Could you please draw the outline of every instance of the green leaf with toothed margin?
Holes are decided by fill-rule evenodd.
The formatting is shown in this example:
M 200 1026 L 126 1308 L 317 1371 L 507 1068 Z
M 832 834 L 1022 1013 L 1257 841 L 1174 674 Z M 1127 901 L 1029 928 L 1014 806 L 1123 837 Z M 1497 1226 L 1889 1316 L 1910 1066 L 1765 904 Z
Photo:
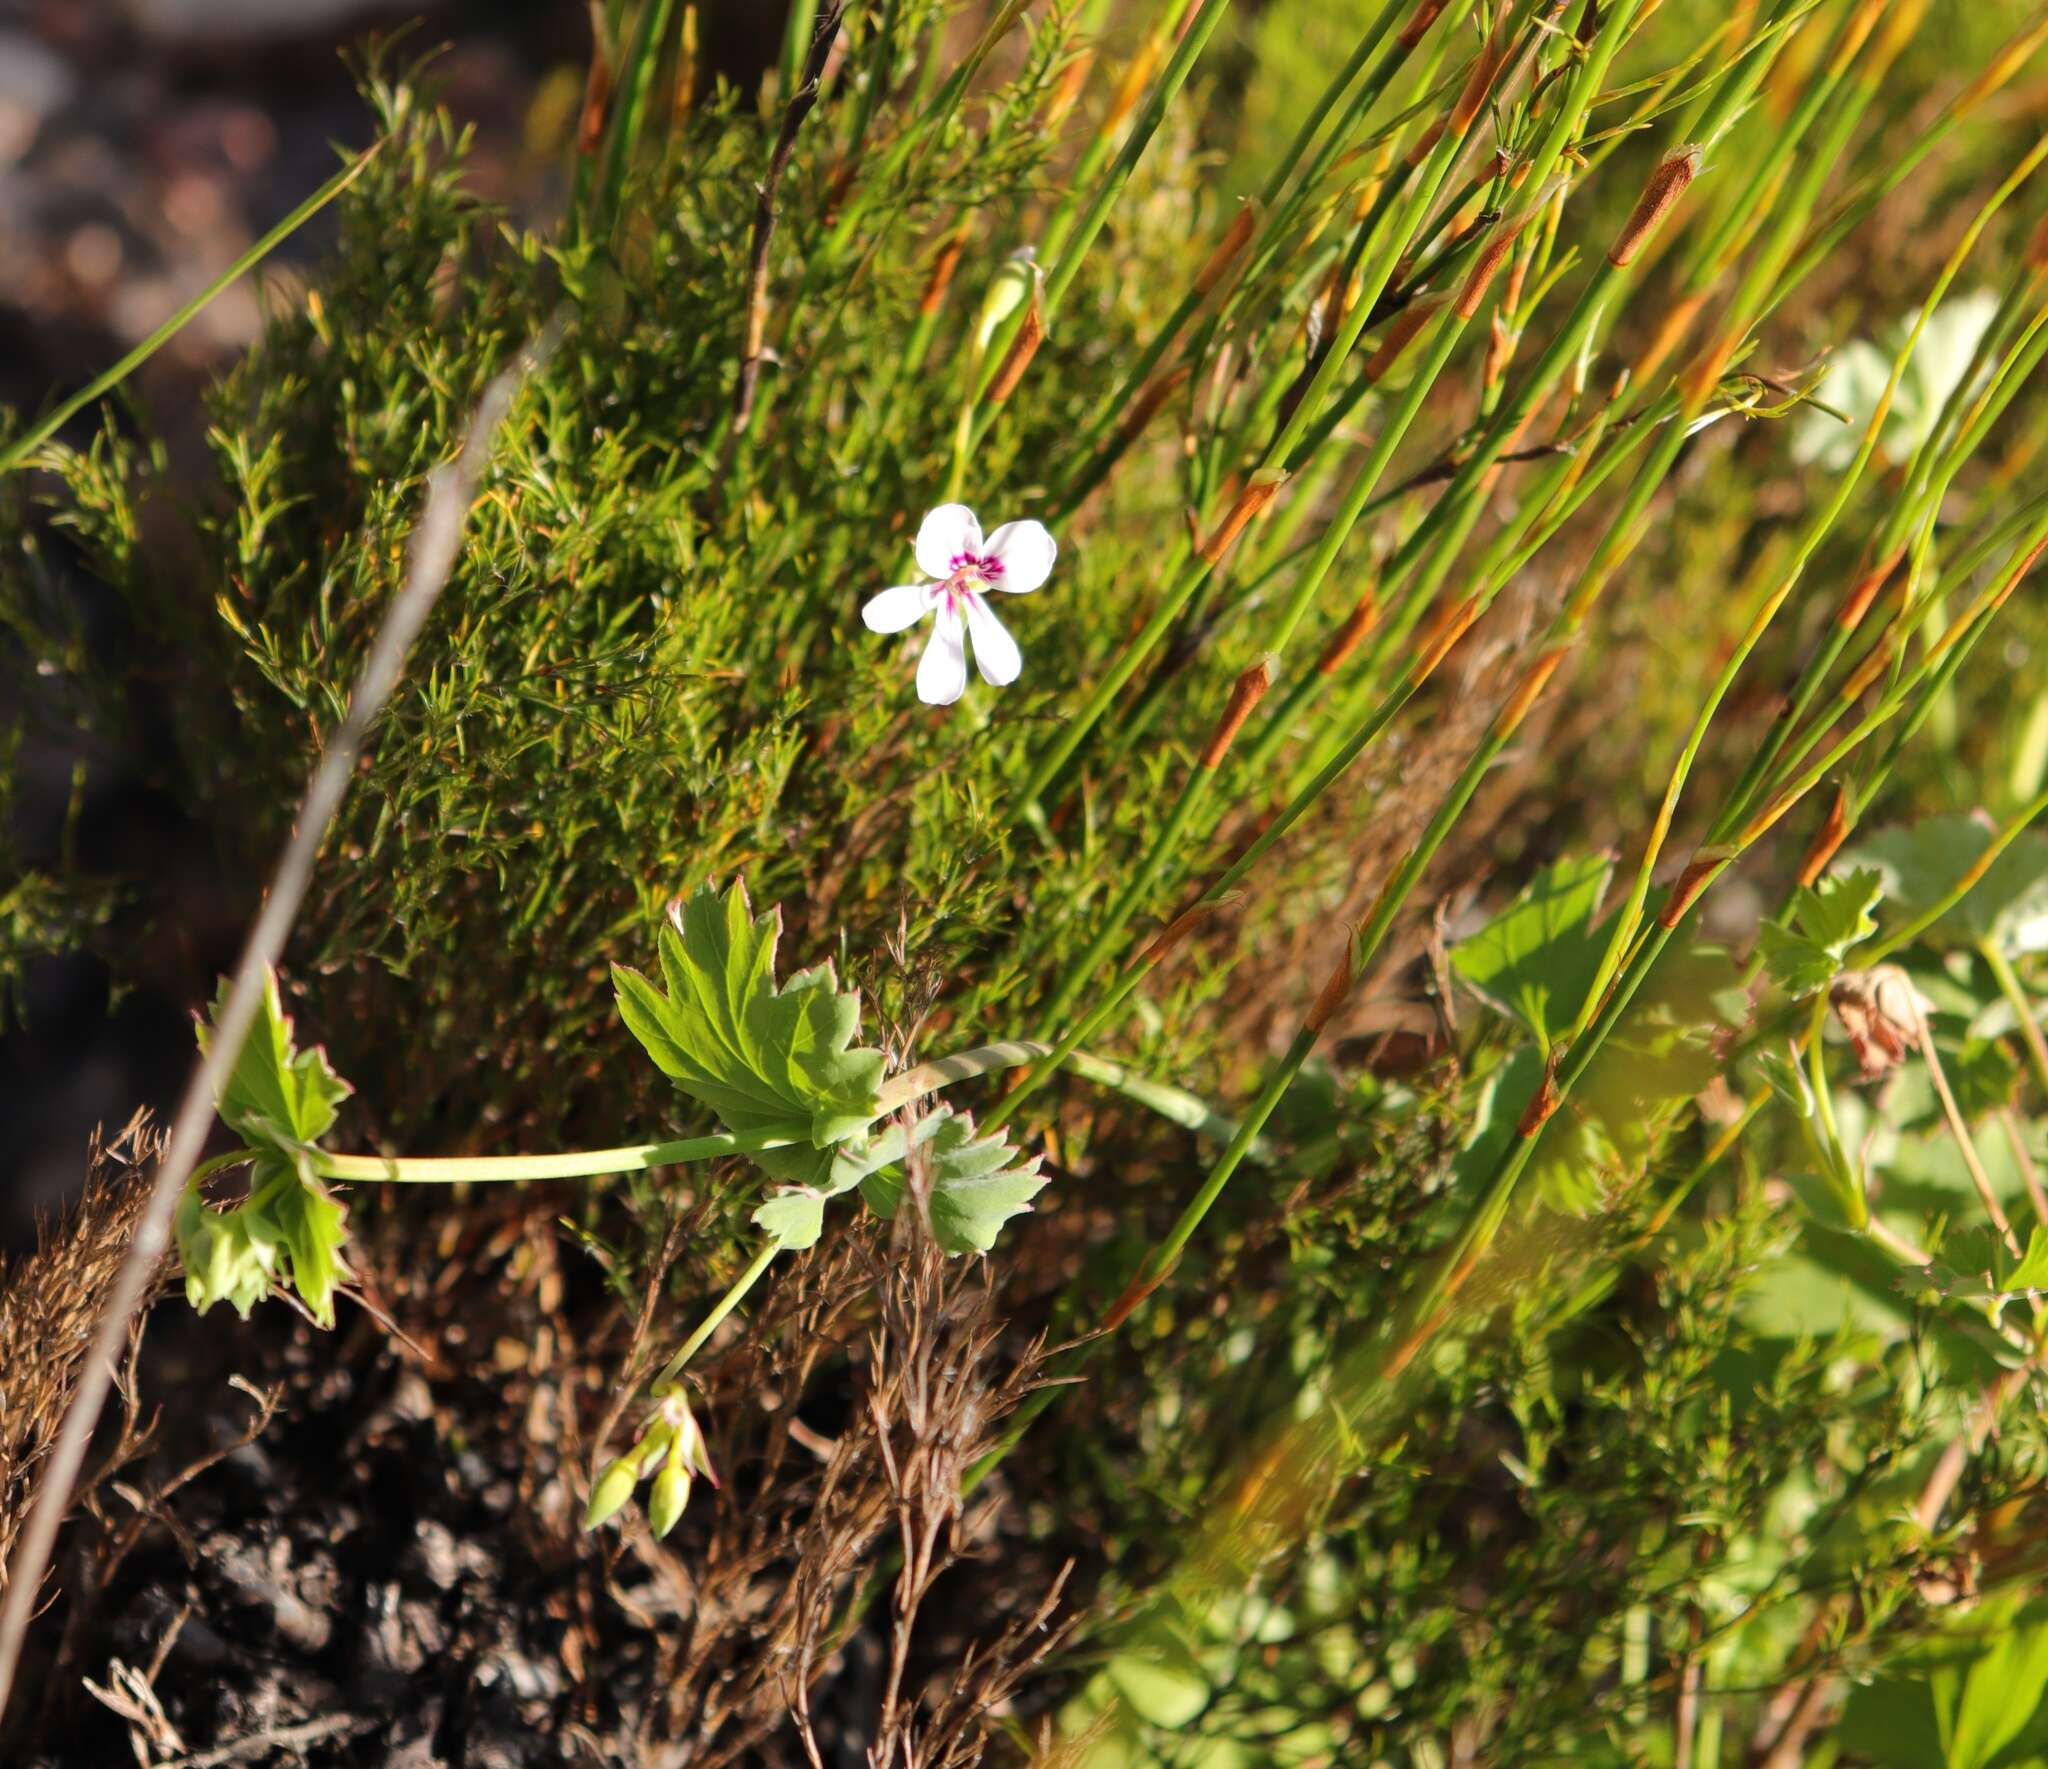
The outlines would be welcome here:
M 340 1103 L 351 1095 L 353 1089 L 332 1069 L 321 1047 L 298 1051 L 291 1021 L 284 1011 L 276 972 L 266 967 L 261 1000 L 249 1033 L 217 1103 L 220 1117 L 253 1147 L 271 1146 L 301 1167 L 304 1160 L 294 1145 L 314 1144 L 333 1126 Z M 226 1006 L 230 986 L 224 978 L 214 1004 L 213 1021 L 217 1023 Z M 196 1029 L 202 1053 L 211 1046 L 212 1025 L 202 1021 Z
M 781 913 L 752 914 L 744 884 L 736 880 L 722 897 L 708 885 L 672 908 L 658 938 L 663 987 L 626 966 L 613 966 L 621 1017 L 661 1070 L 733 1132 L 782 1132 L 812 1145 L 757 1154 L 754 1159 L 774 1177 L 819 1189 L 828 1182 L 834 1145 L 863 1132 L 880 1114 L 885 1061 L 882 1051 L 854 1044 L 860 1018 L 857 994 L 839 989 L 831 962 L 797 973 L 778 986 L 774 968 Z
M 349 1275 L 343 1254 L 346 1212 L 312 1170 L 311 1156 L 351 1091 L 318 1048 L 299 1051 L 274 971 L 266 969 L 257 1014 L 217 1101 L 221 1118 L 242 1137 L 251 1174 L 247 1198 L 223 1210 L 210 1207 L 199 1182 L 189 1186 L 177 1212 L 176 1235 L 190 1302 L 201 1312 L 224 1300 L 244 1315 L 280 1285 L 295 1290 L 320 1326 L 332 1327 L 336 1286 Z M 196 1031 L 202 1050 L 209 1048 L 229 990 L 224 982 L 215 1003 L 213 1023 L 201 1022 Z
M 1829 984 L 1842 971 L 1849 950 L 1878 931 L 1873 912 L 1883 893 L 1883 881 L 1876 870 L 1864 869 L 1825 879 L 1815 888 L 1799 887 L 1785 922 L 1763 922 L 1758 942 L 1773 980 L 1796 998 L 1808 996 Z
M 988 1253 L 1008 1221 L 1030 1209 L 1031 1201 L 1046 1183 L 1037 1155 L 1022 1160 L 1003 1132 L 977 1138 L 971 1116 L 942 1107 L 920 1122 L 916 1141 L 926 1145 L 929 1220 L 936 1240 L 947 1254 Z M 863 1196 L 872 1210 L 885 1219 L 893 1218 L 903 1199 L 907 1181 L 895 1166 L 879 1167 L 861 1182 Z

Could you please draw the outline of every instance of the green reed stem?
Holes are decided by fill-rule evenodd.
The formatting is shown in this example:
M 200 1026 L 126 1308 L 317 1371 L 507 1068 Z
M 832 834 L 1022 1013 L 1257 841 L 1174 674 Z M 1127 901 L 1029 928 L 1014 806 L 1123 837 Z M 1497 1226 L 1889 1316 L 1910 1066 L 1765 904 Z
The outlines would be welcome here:
M 175 336 L 226 289 L 250 271 L 360 176 L 385 145 L 381 139 L 357 156 L 244 251 L 221 274 L 109 368 L 0 451 L 0 475 L 16 470 L 80 411 L 121 384 Z

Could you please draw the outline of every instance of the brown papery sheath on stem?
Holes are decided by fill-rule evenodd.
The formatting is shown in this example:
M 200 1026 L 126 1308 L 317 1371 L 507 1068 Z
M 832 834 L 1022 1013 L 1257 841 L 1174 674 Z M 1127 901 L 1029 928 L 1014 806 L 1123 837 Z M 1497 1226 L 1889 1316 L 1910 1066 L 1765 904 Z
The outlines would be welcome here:
M 1160 54 L 1160 44 L 1157 36 L 1148 36 L 1128 65 L 1117 87 L 1101 126 L 1103 134 L 1113 133 L 1136 108 Z
M 1205 296 L 1212 291 L 1250 239 L 1258 221 L 1258 204 L 1248 200 L 1239 210 L 1231 224 L 1195 279 L 1194 288 L 1197 294 Z
M 1482 611 L 1476 598 L 1468 597 L 1442 611 L 1420 643 L 1416 674 L 1417 685 L 1428 678 L 1469 630 Z
M 1838 786 L 1827 818 L 1815 836 L 1798 868 L 1797 881 L 1801 887 L 1811 888 L 1831 861 L 1845 839 L 1848 829 L 1846 791 Z
M 1385 376 L 1423 328 L 1445 305 L 1448 297 L 1440 294 L 1418 298 L 1394 320 L 1378 350 L 1368 359 L 1362 371 L 1362 378 L 1368 385 L 1375 384 Z
M 1133 971 L 1145 969 L 1159 962 L 1220 910 L 1222 904 L 1197 902 L 1184 910 L 1131 960 L 1129 969 Z
M 1550 679 L 1567 655 L 1568 647 L 1561 645 L 1552 648 L 1537 659 L 1504 705 L 1499 718 L 1498 735 L 1504 740 L 1516 730 L 1536 703 Z
M 1716 845 L 1698 850 L 1682 872 L 1659 916 L 1659 925 L 1668 931 L 1674 929 L 1721 867 L 1732 857 L 1733 849 Z
M 1305 1030 L 1319 1035 L 1340 1007 L 1353 983 L 1348 950 L 1331 973 L 1320 990 L 1304 1022 Z
M 1022 326 L 989 390 L 988 399 L 990 404 L 999 405 L 1005 401 L 1021 380 L 1045 334 L 1039 303 L 1035 293 L 1025 313 Z
M 1633 378 L 1638 383 L 1646 382 L 1663 364 L 1682 341 L 1707 299 L 1705 290 L 1685 295 L 1666 307 L 1649 342 L 1634 365 Z
M 1416 10 L 1398 36 L 1397 41 L 1402 50 L 1412 50 L 1444 10 L 1447 0 L 1420 0 Z
M 1256 480 L 1242 491 L 1228 513 L 1199 551 L 1200 559 L 1211 565 L 1217 563 L 1250 522 L 1263 512 L 1280 490 L 1287 477 L 1283 474 L 1271 480 Z
M 1469 321 L 1479 309 L 1486 288 L 1515 243 L 1515 231 L 1503 229 L 1497 231 L 1479 250 L 1456 302 L 1455 312 L 1460 321 Z
M 1840 698 L 1844 704 L 1851 704 L 1879 679 L 1890 665 L 1894 650 L 1893 639 L 1888 633 L 1845 681 L 1840 691 Z
M 1120 440 L 1127 443 L 1140 435 L 1163 405 L 1190 378 L 1191 366 L 1183 364 L 1153 377 L 1134 399 L 1119 429 Z
M 1344 621 L 1332 635 L 1315 667 L 1318 674 L 1327 677 L 1334 675 L 1349 657 L 1377 625 L 1379 609 L 1375 593 L 1369 587 Z
M 1651 175 L 1635 207 L 1608 253 L 1609 262 L 1619 269 L 1630 265 L 1646 242 L 1698 174 L 1702 161 L 1702 149 L 1695 144 L 1684 148 L 1664 159 Z
M 1905 555 L 1906 548 L 1902 543 L 1883 560 L 1862 575 L 1852 587 L 1836 616 L 1836 624 L 1846 631 L 1852 631 L 1860 624 L 1886 583 Z
M 936 255 L 920 303 L 920 315 L 929 316 L 937 314 L 942 307 L 956 268 L 964 251 L 965 231 L 959 230 L 943 244 Z
M 1082 92 L 1094 61 L 1093 48 L 1083 48 L 1073 58 L 1063 72 L 1048 101 L 1042 120 L 1047 129 L 1057 125 L 1073 107 Z
M 1199 758 L 1199 766 L 1213 771 L 1219 766 L 1245 722 L 1269 689 L 1274 678 L 1274 660 L 1268 655 L 1242 672 L 1234 684 L 1223 715 Z

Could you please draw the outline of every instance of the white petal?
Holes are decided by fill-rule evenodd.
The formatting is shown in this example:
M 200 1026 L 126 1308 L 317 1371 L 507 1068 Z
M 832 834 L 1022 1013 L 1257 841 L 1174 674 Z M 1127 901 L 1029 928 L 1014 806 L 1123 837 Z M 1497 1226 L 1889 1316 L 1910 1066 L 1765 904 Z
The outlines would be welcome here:
M 949 576 L 954 568 L 953 561 L 962 554 L 978 554 L 984 549 L 980 525 L 971 509 L 961 504 L 946 504 L 932 510 L 924 518 L 916 539 L 914 551 L 919 569 L 936 580 Z
M 916 678 L 917 695 L 926 704 L 942 706 L 951 705 L 961 697 L 967 681 L 964 638 L 959 616 L 950 610 L 940 609 L 921 659 Z
M 1021 670 L 1021 654 L 1014 640 L 993 614 L 981 595 L 969 595 L 966 599 L 966 618 L 976 665 L 983 679 L 991 685 L 1003 686 L 1015 681 Z
M 991 587 L 1009 593 L 1021 594 L 1036 590 L 1046 581 L 1052 571 L 1057 552 L 1056 543 L 1047 529 L 1035 519 L 1002 524 L 988 537 L 984 551 L 1001 562 L 1004 568 L 1002 576 L 992 582 Z
M 927 595 L 927 585 L 903 585 L 889 588 L 869 600 L 861 610 L 862 621 L 870 631 L 883 634 L 900 632 L 913 625 L 929 611 L 931 604 Z

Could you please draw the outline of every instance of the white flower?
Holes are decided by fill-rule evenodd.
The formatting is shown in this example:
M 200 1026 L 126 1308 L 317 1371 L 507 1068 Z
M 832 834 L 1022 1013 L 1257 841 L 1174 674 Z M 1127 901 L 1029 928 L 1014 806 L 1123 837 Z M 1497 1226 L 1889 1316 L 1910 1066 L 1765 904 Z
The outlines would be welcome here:
M 1995 292 L 1983 290 L 1944 301 L 1929 317 L 1896 392 L 1875 452 L 1879 460 L 1901 461 L 1912 455 L 1934 430 L 1944 406 L 1964 381 L 1979 345 L 1995 317 L 1999 303 Z M 1890 377 L 1892 364 L 1910 332 L 1910 317 L 1887 329 L 1876 343 L 1856 339 L 1837 352 L 1819 387 L 1820 398 L 1843 415 L 1808 407 L 1793 433 L 1793 459 L 1839 474 L 1852 463 Z
M 884 635 L 904 631 L 930 612 L 937 616 L 916 675 L 917 694 L 927 705 L 951 705 L 961 697 L 966 683 L 966 639 L 971 636 L 976 666 L 985 681 L 999 687 L 1017 679 L 1022 661 L 1017 645 L 989 609 L 986 591 L 1022 594 L 1037 590 L 1050 575 L 1058 549 L 1044 525 L 1033 520 L 1002 524 L 985 539 L 974 513 L 962 504 L 946 504 L 926 514 L 913 548 L 918 569 L 933 581 L 887 588 L 864 605 L 861 618 L 870 630 Z

